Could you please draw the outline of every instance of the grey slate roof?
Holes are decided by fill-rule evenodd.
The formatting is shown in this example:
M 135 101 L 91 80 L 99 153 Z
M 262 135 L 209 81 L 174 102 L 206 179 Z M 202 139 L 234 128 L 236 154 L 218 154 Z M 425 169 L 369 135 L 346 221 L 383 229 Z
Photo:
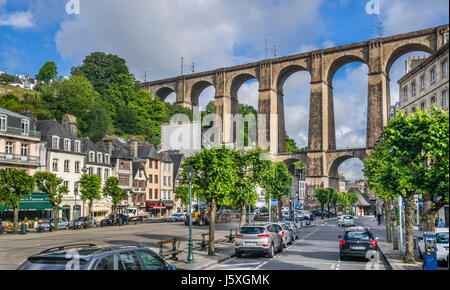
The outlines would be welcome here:
M 132 162 L 133 173 L 133 177 L 136 176 L 137 173 L 139 169 L 140 169 L 144 170 L 144 174 L 145 174 L 145 166 L 143 162 L 139 161 L 134 161 L 136 162 Z
M 54 119 L 55 120 L 45 120 L 37 121 L 37 131 L 41 131 L 42 140 L 47 142 L 46 137 L 56 136 L 61 137 L 78 140 L 80 140 L 75 136 L 61 124 Z
M 26 116 L 21 115 L 16 113 L 3 108 L 0 108 L 0 114 L 8 115 L 9 116 L 20 119 L 26 119 L 30 120 L 30 118 Z

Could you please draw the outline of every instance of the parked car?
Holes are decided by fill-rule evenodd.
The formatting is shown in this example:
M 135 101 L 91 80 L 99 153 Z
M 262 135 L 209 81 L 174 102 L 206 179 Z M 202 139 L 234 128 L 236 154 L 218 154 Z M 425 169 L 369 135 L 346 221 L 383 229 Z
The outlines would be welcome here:
M 245 253 L 262 253 L 266 255 L 270 258 L 274 257 L 275 251 L 282 252 L 283 250 L 283 239 L 280 233 L 273 224 L 257 224 L 255 225 L 245 225 L 240 229 L 239 233 L 235 235 L 235 251 L 237 258 L 241 257 Z
M 287 220 L 291 218 L 290 216 L 291 216 L 289 212 L 288 211 L 284 211 L 283 213 L 282 211 L 282 218 L 285 220 Z
M 84 245 L 71 245 L 52 248 L 39 253 L 28 258 L 17 270 L 175 270 L 174 266 L 168 264 L 163 258 L 153 251 L 148 248 L 144 247 L 116 246 L 99 247 L 93 244 L 88 244 Z
M 284 247 L 287 247 L 287 245 L 292 243 L 291 235 L 289 230 L 286 224 L 285 224 L 281 222 L 279 223 L 272 223 L 277 231 L 279 231 L 283 239 L 283 243 Z
M 436 240 L 436 246 L 437 252 L 436 250 L 437 258 L 438 262 L 449 262 L 448 258 L 449 256 L 449 229 L 447 228 L 435 228 Z M 420 258 L 423 259 L 424 257 L 425 248 L 423 238 L 421 238 L 417 245 L 419 253 Z
M 184 222 L 186 218 L 186 215 L 181 213 L 175 213 L 168 217 L 168 222 Z
M 322 211 L 319 209 L 315 209 L 317 210 L 312 210 L 311 213 L 315 216 L 322 216 Z M 327 209 L 326 211 L 324 208 L 323 213 L 324 216 L 327 215 Z
M 353 216 L 349 215 L 343 215 L 339 220 L 338 224 L 342 227 L 350 227 L 348 226 L 354 227 L 355 225 L 355 221 Z
M 290 232 L 291 237 L 292 241 L 295 240 L 299 239 L 299 232 L 298 228 L 295 223 L 288 221 L 285 222 Z
M 348 257 L 359 257 L 364 258 L 368 260 L 378 252 L 377 240 L 367 228 L 359 227 L 351 227 L 345 231 L 344 236 L 340 235 L 338 238 L 340 239 L 339 245 L 340 251 L 340 259 L 344 260 Z
M 89 217 L 78 217 L 76 221 L 72 221 L 69 223 L 69 227 L 72 228 L 87 228 L 89 225 Z M 94 218 L 91 221 L 91 225 L 92 227 L 96 227 L 97 225 L 97 223 Z
M 107 218 L 100 221 L 101 226 L 114 225 L 114 214 L 110 214 Z M 124 222 L 127 218 L 127 216 L 123 214 L 117 214 L 117 223 L 119 219 L 122 219 Z
M 70 228 L 69 225 L 68 219 L 64 217 L 56 219 L 58 220 L 57 224 L 58 230 L 62 230 L 63 229 L 67 230 Z M 51 227 L 50 226 L 54 229 L 55 228 L 54 219 L 55 218 L 48 218 L 50 219 L 46 219 L 38 226 L 42 229 L 47 230 Z

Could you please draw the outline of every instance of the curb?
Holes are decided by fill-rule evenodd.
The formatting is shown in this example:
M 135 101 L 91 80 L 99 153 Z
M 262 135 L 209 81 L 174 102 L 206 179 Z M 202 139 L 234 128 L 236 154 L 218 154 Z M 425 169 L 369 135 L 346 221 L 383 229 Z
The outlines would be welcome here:
M 383 249 L 378 243 L 378 247 L 380 254 L 381 252 L 381 255 L 385 261 L 386 261 L 388 266 L 388 270 L 398 270 L 393 264 L 387 257 L 383 250 Z
M 219 264 L 226 261 L 231 259 L 232 258 L 236 257 L 235 253 L 230 256 L 226 255 L 226 256 L 222 258 L 211 262 L 198 268 L 192 269 L 193 270 L 206 270 L 206 268 L 208 268 L 214 265 Z

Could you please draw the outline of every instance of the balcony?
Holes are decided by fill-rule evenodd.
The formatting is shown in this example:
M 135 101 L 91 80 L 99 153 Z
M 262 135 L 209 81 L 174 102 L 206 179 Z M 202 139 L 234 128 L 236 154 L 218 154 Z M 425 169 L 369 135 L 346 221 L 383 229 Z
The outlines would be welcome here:
M 20 128 L 13 127 L 7 126 L 6 130 L 0 130 L 0 134 L 9 136 L 27 138 L 37 139 L 40 140 L 41 138 L 41 133 L 37 131 L 29 130 L 26 132 L 25 132 Z
M 33 166 L 39 166 L 39 156 L 26 156 L 18 155 L 14 154 L 0 153 L 0 162 L 2 163 L 6 163 L 12 165 Z

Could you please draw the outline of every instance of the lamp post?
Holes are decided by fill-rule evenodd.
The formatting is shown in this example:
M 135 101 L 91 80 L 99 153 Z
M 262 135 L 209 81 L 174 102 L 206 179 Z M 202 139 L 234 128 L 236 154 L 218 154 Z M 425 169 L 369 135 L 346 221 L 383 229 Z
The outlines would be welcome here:
M 191 194 L 192 182 L 194 178 L 194 173 L 195 175 L 193 168 L 189 166 L 186 170 L 187 174 L 187 178 L 189 181 L 189 232 L 188 253 L 188 259 L 187 257 L 188 264 L 193 264 L 194 262 L 193 248 L 192 231 L 192 199 Z
M 74 215 L 73 213 L 74 219 L 74 228 L 76 229 L 77 213 L 77 206 L 76 201 L 78 193 L 78 183 L 77 186 L 74 190 L 75 199 L 74 206 Z

